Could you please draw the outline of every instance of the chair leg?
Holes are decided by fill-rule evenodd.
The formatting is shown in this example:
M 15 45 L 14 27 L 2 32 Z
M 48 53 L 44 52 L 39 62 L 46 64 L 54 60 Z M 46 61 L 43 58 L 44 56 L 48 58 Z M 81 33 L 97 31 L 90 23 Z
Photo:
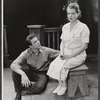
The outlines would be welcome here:
M 79 87 L 81 92 L 83 96 L 85 96 L 89 95 L 89 91 L 88 87 L 87 76 L 85 75 L 81 75 L 79 81 L 80 79 L 79 83 Z
M 78 81 L 77 76 L 71 76 L 69 80 L 68 81 L 68 97 L 74 97 L 78 86 Z

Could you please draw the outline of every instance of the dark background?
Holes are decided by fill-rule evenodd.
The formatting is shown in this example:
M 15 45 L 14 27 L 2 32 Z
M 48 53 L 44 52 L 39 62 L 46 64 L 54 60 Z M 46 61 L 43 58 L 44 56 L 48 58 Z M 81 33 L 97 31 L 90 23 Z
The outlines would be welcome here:
M 45 25 L 48 27 L 59 27 L 65 23 L 67 22 L 66 17 L 66 13 L 63 9 L 63 5 L 66 5 L 68 1 L 69 0 L 4 0 L 3 13 L 4 23 L 2 24 L 7 25 L 7 41 L 8 49 L 9 59 L 15 59 L 21 52 L 27 48 L 27 45 L 25 44 L 25 40 L 26 36 L 30 33 L 29 32 L 27 28 L 27 25 Z M 80 20 L 88 25 L 89 28 L 91 33 L 90 37 L 90 41 L 89 46 L 87 52 L 89 54 L 97 54 L 98 52 L 98 11 L 96 3 L 99 0 L 78 0 L 79 5 L 82 12 L 82 16 Z

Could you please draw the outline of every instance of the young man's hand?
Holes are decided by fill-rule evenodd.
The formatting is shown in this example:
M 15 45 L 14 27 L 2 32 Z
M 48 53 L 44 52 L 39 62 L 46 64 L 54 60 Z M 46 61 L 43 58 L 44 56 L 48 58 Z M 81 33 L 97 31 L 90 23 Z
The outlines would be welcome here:
M 23 76 L 21 78 L 23 79 L 21 80 L 22 86 L 28 87 L 32 84 L 31 83 L 29 79 L 25 73 L 21 75 Z

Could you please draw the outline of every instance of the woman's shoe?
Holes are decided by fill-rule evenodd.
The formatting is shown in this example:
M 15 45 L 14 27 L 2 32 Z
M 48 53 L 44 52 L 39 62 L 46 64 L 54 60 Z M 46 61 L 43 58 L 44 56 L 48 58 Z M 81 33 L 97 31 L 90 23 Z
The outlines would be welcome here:
M 63 86 L 57 94 L 58 95 L 64 95 L 67 89 L 68 88 L 64 86 L 64 88 Z
M 54 93 L 58 93 L 60 90 L 62 86 L 61 85 L 57 85 L 59 86 L 52 92 Z

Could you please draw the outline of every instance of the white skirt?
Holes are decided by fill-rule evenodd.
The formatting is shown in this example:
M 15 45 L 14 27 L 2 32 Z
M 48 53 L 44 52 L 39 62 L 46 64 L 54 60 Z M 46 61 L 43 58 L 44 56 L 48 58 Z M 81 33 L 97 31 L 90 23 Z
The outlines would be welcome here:
M 47 74 L 49 77 L 56 79 L 60 79 L 60 75 L 62 67 L 66 62 L 66 60 L 61 60 L 59 55 L 57 58 L 52 61 L 49 67 Z
M 60 59 L 60 55 L 55 59 L 52 61 L 47 72 L 47 75 L 52 78 L 55 79 L 60 80 L 64 80 L 66 77 L 67 79 L 67 77 L 69 70 L 64 70 L 64 68 L 70 69 L 78 66 L 82 64 L 82 62 L 83 64 L 86 58 L 87 57 L 83 54 L 81 54 L 68 60 L 62 60 Z

